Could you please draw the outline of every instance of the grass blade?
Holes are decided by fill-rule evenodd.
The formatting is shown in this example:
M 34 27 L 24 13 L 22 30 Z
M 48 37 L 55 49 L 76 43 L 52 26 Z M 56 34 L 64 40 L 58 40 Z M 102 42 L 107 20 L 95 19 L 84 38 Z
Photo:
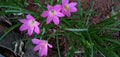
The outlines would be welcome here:
M 10 32 L 14 29 L 20 25 L 19 23 L 9 28 L 9 30 L 3 34 L 0 38 L 0 41 Z
M 61 57 L 60 52 L 59 44 L 58 37 L 56 37 L 57 48 L 58 52 L 58 57 Z
M 65 29 L 65 30 L 77 32 L 83 31 L 87 31 L 89 29 L 76 29 L 69 28 Z

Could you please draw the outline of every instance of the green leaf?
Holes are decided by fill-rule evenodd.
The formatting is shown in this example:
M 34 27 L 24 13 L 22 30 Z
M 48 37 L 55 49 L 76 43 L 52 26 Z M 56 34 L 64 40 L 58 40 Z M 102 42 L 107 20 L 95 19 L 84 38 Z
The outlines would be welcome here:
M 119 45 L 120 47 L 120 42 L 114 39 L 107 38 L 103 38 L 106 40 L 114 43 Z
M 78 0 L 78 13 L 81 19 L 83 12 L 81 6 L 81 2 L 82 1 Z
M 78 29 L 66 28 L 65 30 L 76 32 L 85 31 L 89 30 L 87 29 Z
M 106 19 L 103 21 L 97 24 L 97 26 L 101 26 L 99 25 L 103 26 L 104 24 L 104 26 L 113 24 L 115 21 L 118 21 L 116 20 L 114 20 L 114 18 L 120 16 L 120 13 L 117 13 L 117 14 L 110 17 L 111 18 Z

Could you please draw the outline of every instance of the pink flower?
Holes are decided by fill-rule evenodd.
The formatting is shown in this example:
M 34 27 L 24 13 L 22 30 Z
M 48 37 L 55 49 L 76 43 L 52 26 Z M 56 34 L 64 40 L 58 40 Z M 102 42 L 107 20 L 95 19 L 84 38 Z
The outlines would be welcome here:
M 61 5 L 54 5 L 56 6 L 47 5 L 47 9 L 49 10 L 45 11 L 42 11 L 44 12 L 40 15 L 43 17 L 47 17 L 46 24 L 49 24 L 53 19 L 54 24 L 58 25 L 59 23 L 59 18 L 57 17 L 63 17 L 64 15 L 64 14 L 60 12 L 61 8 Z
M 26 14 L 26 19 L 24 19 L 18 20 L 24 24 L 20 27 L 20 31 L 28 30 L 27 34 L 28 33 L 29 35 L 33 35 L 32 34 L 34 30 L 38 35 L 40 32 L 39 27 L 38 27 L 40 23 L 36 21 L 34 17 L 32 15 L 28 14 L 27 16 Z
M 34 38 L 35 39 L 32 39 L 33 44 L 34 44 L 38 45 L 34 47 L 34 51 L 38 51 L 39 49 L 39 55 L 40 57 L 43 56 L 47 56 L 48 50 L 48 45 L 51 49 L 52 47 L 52 45 L 50 43 L 49 45 L 47 41 Z
M 71 16 L 70 12 L 77 12 L 77 8 L 75 7 L 77 4 L 78 3 L 74 2 L 69 3 L 69 0 L 62 0 L 62 14 L 63 12 L 66 16 L 70 17 Z

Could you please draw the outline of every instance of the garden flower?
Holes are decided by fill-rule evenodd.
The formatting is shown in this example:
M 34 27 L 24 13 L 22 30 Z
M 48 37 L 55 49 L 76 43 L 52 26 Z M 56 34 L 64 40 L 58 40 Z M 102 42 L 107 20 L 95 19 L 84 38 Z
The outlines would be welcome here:
M 40 57 L 43 56 L 47 56 L 48 51 L 48 47 L 52 48 L 52 45 L 50 43 L 49 45 L 47 41 L 34 38 L 35 39 L 32 39 L 33 44 L 36 44 L 38 46 L 35 46 L 33 50 L 35 51 L 39 51 L 39 55 Z
M 27 34 L 28 33 L 30 35 L 32 35 L 33 31 L 37 33 L 38 35 L 40 32 L 39 27 L 38 27 L 40 23 L 36 21 L 34 17 L 32 15 L 28 14 L 27 16 L 26 14 L 26 19 L 24 19 L 18 20 L 23 23 L 21 27 L 20 26 L 20 31 L 28 30 Z
M 42 11 L 44 12 L 40 15 L 43 17 L 47 17 L 46 24 L 49 24 L 52 20 L 56 26 L 57 25 L 59 24 L 59 18 L 57 17 L 63 17 L 65 15 L 59 11 L 63 8 L 60 7 L 62 6 L 58 4 L 58 5 L 53 6 L 49 5 L 47 5 L 47 9 L 49 10 L 45 11 Z
M 70 17 L 71 16 L 70 12 L 76 12 L 77 10 L 77 8 L 75 7 L 77 4 L 78 3 L 74 2 L 69 3 L 69 0 L 62 0 L 62 14 L 63 12 L 66 16 Z

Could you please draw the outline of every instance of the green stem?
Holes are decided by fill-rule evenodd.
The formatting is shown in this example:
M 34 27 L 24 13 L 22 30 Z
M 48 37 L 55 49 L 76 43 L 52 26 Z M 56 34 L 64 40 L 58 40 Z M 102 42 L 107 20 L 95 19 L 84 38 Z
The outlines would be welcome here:
M 51 0 L 51 5 L 53 5 L 54 0 Z
M 91 44 L 90 49 L 91 47 L 91 57 L 93 57 L 93 47 L 92 40 L 88 31 L 87 30 L 87 34 Z

